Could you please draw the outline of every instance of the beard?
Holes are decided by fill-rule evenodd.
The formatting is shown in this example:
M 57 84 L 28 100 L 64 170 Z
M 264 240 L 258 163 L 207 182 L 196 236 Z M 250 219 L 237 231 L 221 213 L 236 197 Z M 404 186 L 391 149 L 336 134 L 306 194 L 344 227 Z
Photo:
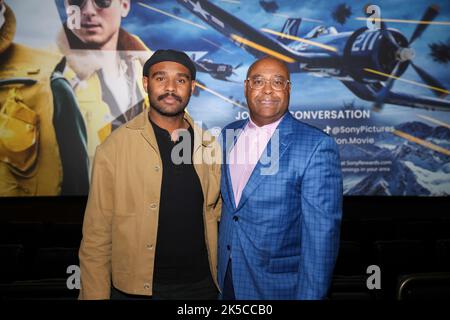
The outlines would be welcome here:
M 166 93 L 157 97 L 150 92 L 149 94 L 150 106 L 156 111 L 160 114 L 167 117 L 175 117 L 183 114 L 185 109 L 189 102 L 190 98 L 190 93 L 184 102 L 180 96 L 170 93 Z M 159 102 L 169 96 L 171 96 L 179 102 L 179 104 L 172 107 L 166 107 L 163 103 Z

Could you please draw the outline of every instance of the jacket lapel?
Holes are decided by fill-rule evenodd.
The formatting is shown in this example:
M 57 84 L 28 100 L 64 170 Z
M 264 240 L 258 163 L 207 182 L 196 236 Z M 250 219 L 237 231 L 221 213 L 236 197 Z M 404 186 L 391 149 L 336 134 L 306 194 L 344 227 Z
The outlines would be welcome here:
M 235 145 L 240 134 L 238 135 L 233 135 L 233 141 L 229 144 L 225 131 L 225 135 L 222 140 L 224 153 L 225 165 L 222 168 L 224 173 L 225 183 L 227 193 L 228 201 L 230 202 L 233 209 L 236 209 L 236 205 L 233 191 L 231 178 L 229 165 L 230 161 L 230 154 L 234 146 Z M 235 132 L 237 130 L 243 130 L 249 121 L 247 120 L 242 123 L 242 124 L 235 128 L 229 128 Z
M 155 151 L 159 156 L 159 150 L 156 138 L 152 127 L 148 119 L 148 110 L 146 109 L 138 115 L 133 119 L 126 123 L 126 127 L 130 129 L 142 131 L 140 132 L 143 137 Z
M 263 153 L 268 156 L 272 163 L 268 165 L 262 163 L 260 159 L 256 165 L 242 193 L 241 198 L 237 207 L 236 210 L 240 210 L 265 177 L 269 177 L 277 172 L 269 172 L 268 167 L 273 166 L 278 167 L 278 170 L 283 170 L 279 166 L 279 162 L 284 153 L 292 141 L 292 117 L 289 112 L 288 112 L 277 128 L 278 132 L 278 140 L 279 150 L 272 150 L 272 140 L 274 136 L 270 139 Z M 277 143 L 274 143 L 274 147 L 277 147 Z

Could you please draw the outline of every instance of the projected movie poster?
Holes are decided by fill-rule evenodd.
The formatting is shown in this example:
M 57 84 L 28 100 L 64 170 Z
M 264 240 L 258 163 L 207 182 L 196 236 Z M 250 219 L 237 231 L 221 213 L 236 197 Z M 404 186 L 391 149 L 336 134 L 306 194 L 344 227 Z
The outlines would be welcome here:
M 272 55 L 286 62 L 290 68 L 292 84 L 290 111 L 296 118 L 319 128 L 335 138 L 340 147 L 345 195 L 446 196 L 450 194 L 450 101 L 448 97 L 450 85 L 450 3 L 446 1 L 378 1 L 373 3 L 357 1 L 327 1 L 159 0 L 47 0 L 43 1 L 1 0 L 0 28 L 0 196 L 87 195 L 92 161 L 96 147 L 115 129 L 149 107 L 141 82 L 142 64 L 154 50 L 169 48 L 186 51 L 195 62 L 198 71 L 197 86 L 187 111 L 205 127 L 216 133 L 226 124 L 249 116 L 243 89 L 247 68 L 257 57 Z

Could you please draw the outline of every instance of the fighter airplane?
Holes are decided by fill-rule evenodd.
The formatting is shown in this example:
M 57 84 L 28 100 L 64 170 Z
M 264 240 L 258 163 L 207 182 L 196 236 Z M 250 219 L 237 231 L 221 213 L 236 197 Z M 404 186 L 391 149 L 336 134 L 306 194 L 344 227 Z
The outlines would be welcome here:
M 314 28 L 303 37 L 299 38 L 299 27 L 301 23 L 301 18 L 288 18 L 285 23 L 281 32 L 276 32 L 266 29 L 259 30 L 253 27 L 209 1 L 201 0 L 176 0 L 182 5 L 209 25 L 221 33 L 237 45 L 257 58 L 267 55 L 271 55 L 287 62 L 291 72 L 307 72 L 320 77 L 331 77 L 341 81 L 351 92 L 361 99 L 374 102 L 374 108 L 379 111 L 385 103 L 422 109 L 450 111 L 450 101 L 443 98 L 449 93 L 440 82 L 414 63 L 415 51 L 411 46 L 422 34 L 427 28 L 429 24 L 419 23 L 409 39 L 397 29 L 388 28 L 383 21 L 379 29 L 364 27 L 348 32 L 338 32 L 334 27 L 321 25 Z M 432 90 L 438 97 L 433 97 L 391 91 L 395 80 L 399 79 L 409 66 L 413 68 L 425 84 L 419 84 Z M 434 5 L 427 8 L 421 21 L 433 21 L 438 14 L 438 7 Z M 277 37 L 269 36 L 268 33 L 277 35 Z
M 233 67 L 232 65 L 223 63 L 217 63 L 210 59 L 203 58 L 208 52 L 195 52 L 190 54 L 191 58 L 196 66 L 197 72 L 208 73 L 212 77 L 216 79 L 224 81 L 235 82 L 228 78 L 237 73 L 233 72 L 240 67 L 243 63 L 240 63 Z

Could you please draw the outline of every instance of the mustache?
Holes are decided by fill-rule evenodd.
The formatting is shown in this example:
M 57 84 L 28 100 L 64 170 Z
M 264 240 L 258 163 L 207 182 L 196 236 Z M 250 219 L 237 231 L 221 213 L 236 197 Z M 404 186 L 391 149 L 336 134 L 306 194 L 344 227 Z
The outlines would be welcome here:
M 258 102 L 267 102 L 265 101 L 272 102 L 280 102 L 280 99 L 258 99 Z
M 179 96 L 173 93 L 166 93 L 157 97 L 158 101 L 162 100 L 169 96 L 171 96 L 177 100 L 177 101 L 182 102 L 182 98 Z

